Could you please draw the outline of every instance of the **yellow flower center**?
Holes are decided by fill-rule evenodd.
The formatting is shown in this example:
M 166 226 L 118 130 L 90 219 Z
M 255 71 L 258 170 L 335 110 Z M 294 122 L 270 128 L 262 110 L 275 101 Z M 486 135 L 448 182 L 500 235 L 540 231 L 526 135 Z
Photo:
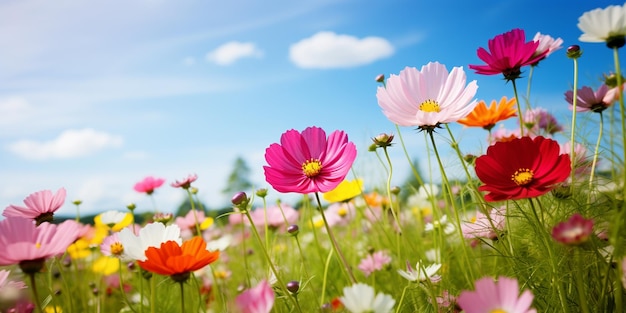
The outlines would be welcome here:
M 347 209 L 342 207 L 343 208 L 338 209 L 338 211 L 337 212 L 340 217 L 345 217 L 348 213 Z
M 124 249 L 123 245 L 121 244 L 122 243 L 116 242 L 110 245 L 111 254 L 114 255 L 120 255 L 123 253 Z
M 491 313 L 506 313 L 508 312 L 502 309 L 496 308 L 498 309 L 494 309 L 489 312 Z
M 440 107 L 436 100 L 428 99 L 421 103 L 419 107 L 420 110 L 426 112 L 440 112 Z
M 531 170 L 526 168 L 521 168 L 514 173 L 511 178 L 517 185 L 522 186 L 527 184 L 531 182 L 535 173 Z
M 38 250 L 41 246 L 41 242 L 40 244 L 39 242 L 35 244 L 35 246 Z
M 322 168 L 322 166 L 321 162 L 317 159 L 310 159 L 312 160 L 307 160 L 302 166 L 303 173 L 309 178 L 313 177 L 317 175 L 321 172 Z
M 470 222 L 472 223 L 476 223 L 477 219 L 475 215 L 474 217 L 471 218 Z

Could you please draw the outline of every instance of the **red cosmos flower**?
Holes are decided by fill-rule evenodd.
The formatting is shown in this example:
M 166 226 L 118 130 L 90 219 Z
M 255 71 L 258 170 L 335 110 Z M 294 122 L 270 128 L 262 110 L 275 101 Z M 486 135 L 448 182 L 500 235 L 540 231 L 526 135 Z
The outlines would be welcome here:
M 476 159 L 475 171 L 478 177 L 483 183 L 478 190 L 490 192 L 484 196 L 486 201 L 512 200 L 536 197 L 544 194 L 551 190 L 555 184 L 565 181 L 568 177 L 571 171 L 569 155 L 560 153 L 560 146 L 556 141 L 539 136 L 532 139 L 528 137 L 516 138 L 507 142 L 498 142 L 488 148 L 486 154 Z
M 592 219 L 586 219 L 581 215 L 577 213 L 571 216 L 569 220 L 560 223 L 555 226 L 552 231 L 552 237 L 557 241 L 569 245 L 574 245 L 582 243 L 588 240 L 593 231 L 593 227 L 594 223 Z
M 332 190 L 344 180 L 356 157 L 357 152 L 354 143 L 348 141 L 348 136 L 342 131 L 335 131 L 326 138 L 326 134 L 323 129 L 316 127 L 308 127 L 301 133 L 295 130 L 290 130 L 282 134 L 280 144 L 274 143 L 266 149 L 265 157 L 269 166 L 264 166 L 266 181 L 280 192 L 294 192 L 298 193 L 327 192 Z
M 176 241 L 168 241 L 161 244 L 160 248 L 150 247 L 145 251 L 146 261 L 138 261 L 138 264 L 144 269 L 150 272 L 171 277 L 174 281 L 181 282 L 186 280 L 190 277 L 190 272 L 198 270 L 216 261 L 220 255 L 219 250 L 212 252 L 207 250 L 205 241 L 200 237 L 196 236 L 190 240 L 185 242 L 180 247 Z
M 526 42 L 525 33 L 523 29 L 514 29 L 510 31 L 499 35 L 489 40 L 488 44 L 489 52 L 485 49 L 481 47 L 477 50 L 477 54 L 480 59 L 486 63 L 486 65 L 469 65 L 469 68 L 475 70 L 477 74 L 490 75 L 503 74 L 506 80 L 513 80 L 520 77 L 521 73 L 521 67 L 533 64 L 544 58 L 550 51 L 546 50 L 541 53 L 536 54 L 538 48 L 540 44 L 539 40 Z
M 165 181 L 165 179 L 161 178 L 156 178 L 151 176 L 147 176 L 143 180 L 139 182 L 134 185 L 134 190 L 138 192 L 146 193 L 146 194 L 150 195 L 153 193 L 155 189 L 161 187 Z

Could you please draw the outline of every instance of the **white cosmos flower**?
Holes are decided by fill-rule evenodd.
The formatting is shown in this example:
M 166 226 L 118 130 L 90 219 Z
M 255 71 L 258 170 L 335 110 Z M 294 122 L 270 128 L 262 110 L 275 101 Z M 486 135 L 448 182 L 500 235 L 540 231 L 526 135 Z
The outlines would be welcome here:
M 110 210 L 102 213 L 100 215 L 101 222 L 106 225 L 116 224 L 124 220 L 126 217 L 128 213 L 114 210 Z
M 362 283 L 358 283 L 351 286 L 346 287 L 342 290 L 344 295 L 339 299 L 347 310 L 352 313 L 364 313 L 368 312 L 381 313 L 386 313 L 391 312 L 396 301 L 389 295 L 382 293 L 375 294 L 374 289 L 369 285 Z
M 626 34 L 626 9 L 624 6 L 616 5 L 612 5 L 603 9 L 599 8 L 585 12 L 579 19 L 578 27 L 583 33 L 579 38 L 580 41 L 585 42 L 606 42 L 610 39 L 618 37 L 624 37 Z
M 427 267 L 423 267 L 418 261 L 415 268 L 410 267 L 412 266 L 407 261 L 407 271 L 397 270 L 397 271 L 401 276 L 410 281 L 419 282 L 424 281 L 427 279 L 438 279 L 435 275 L 442 265 L 437 263 L 435 263 Z
M 448 235 L 454 232 L 455 228 L 453 224 L 448 222 L 447 217 L 448 216 L 444 215 L 438 220 L 434 220 L 431 222 L 426 224 L 424 228 L 424 231 L 428 232 L 432 231 L 436 229 L 442 229 L 444 233 L 444 234 Z
M 180 234 L 181 230 L 175 223 L 166 227 L 164 224 L 157 222 L 148 224 L 141 229 L 138 236 L 134 234 L 131 228 L 125 228 L 120 231 L 118 237 L 124 248 L 123 256 L 121 257 L 141 261 L 146 261 L 145 251 L 150 247 L 160 247 L 162 243 L 169 241 L 174 241 L 180 245 L 182 244 L 182 239 Z

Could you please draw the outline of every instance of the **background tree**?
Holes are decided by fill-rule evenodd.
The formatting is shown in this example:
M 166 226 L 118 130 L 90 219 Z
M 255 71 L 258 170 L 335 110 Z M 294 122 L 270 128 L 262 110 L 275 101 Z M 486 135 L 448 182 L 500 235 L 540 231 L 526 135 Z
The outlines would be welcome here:
M 239 155 L 234 162 L 233 169 L 228 178 L 226 187 L 222 191 L 223 194 L 230 197 L 235 193 L 241 191 L 247 191 L 252 185 L 249 179 L 250 173 L 250 169 L 247 164 L 245 160 Z

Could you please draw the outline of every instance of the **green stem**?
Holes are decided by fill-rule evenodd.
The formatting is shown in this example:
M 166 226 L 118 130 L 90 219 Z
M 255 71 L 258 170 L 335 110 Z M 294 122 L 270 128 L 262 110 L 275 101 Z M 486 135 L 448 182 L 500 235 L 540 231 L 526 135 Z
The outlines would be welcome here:
M 621 130 L 623 138 L 622 146 L 623 150 L 622 158 L 625 159 L 626 157 L 626 109 L 624 104 L 624 100 L 622 86 L 623 82 L 621 72 L 618 52 L 618 48 L 616 46 L 613 50 L 614 52 L 614 56 L 615 68 L 617 79 L 617 85 L 619 97 L 620 112 Z M 623 178 L 622 182 L 623 194 L 623 199 L 626 199 L 626 170 L 623 170 Z
M 394 207 L 394 203 L 391 192 L 391 184 L 393 169 L 392 163 L 388 152 L 387 147 L 383 147 L 383 149 L 389 168 L 387 180 L 386 184 L 386 188 L 387 196 L 389 200 L 389 209 L 391 212 L 395 222 L 398 229 L 395 233 L 396 233 L 396 243 L 397 255 L 400 256 L 400 237 L 403 233 L 400 221 L 398 217 L 398 213 Z
M 570 188 L 573 192 L 574 181 L 576 169 L 575 164 L 576 157 L 575 156 L 575 134 L 576 124 L 577 102 L 577 96 L 578 74 L 578 65 L 577 58 L 573 58 L 574 66 L 574 83 L 573 88 L 572 111 L 571 131 L 570 144 L 570 152 L 571 174 L 571 182 Z
M 324 300 L 326 292 L 327 278 L 330 265 L 330 262 L 332 258 L 333 250 L 330 250 L 327 258 L 325 263 L 323 280 L 322 285 L 322 290 L 320 307 L 324 304 Z
M 185 311 L 184 291 L 184 286 L 183 281 L 180 281 L 179 283 L 180 287 L 181 305 L 181 313 L 184 313 Z
M 409 287 L 411 282 L 409 282 L 409 284 L 403 288 L 403 293 L 402 291 L 401 297 L 399 301 L 397 306 L 396 307 L 396 313 L 399 313 L 404 299 L 405 297 L 406 291 Z
M 599 132 L 594 151 L 591 167 L 589 179 L 589 190 L 587 202 L 589 205 L 591 202 L 591 196 L 593 188 L 593 184 L 596 166 L 599 154 L 599 149 L 603 133 L 604 124 L 603 119 L 604 121 L 603 115 L 600 111 L 600 121 Z
M 342 267 L 352 283 L 354 284 L 358 282 L 357 281 L 352 272 L 352 271 L 338 245 L 330 226 L 327 221 L 324 211 L 322 207 L 320 198 L 318 193 L 316 191 L 315 196 L 324 224 L 326 230 L 330 240 L 333 248 L 339 259 L 342 264 Z
M 151 313 L 155 313 L 156 307 L 156 276 L 157 275 L 153 274 L 150 279 L 150 287 L 151 291 L 150 298 L 150 309 Z
M 398 138 L 400 139 L 401 145 L 403 149 L 404 154 L 408 161 L 414 176 L 418 182 L 420 186 L 425 184 L 424 183 L 420 175 L 418 170 L 416 169 L 410 156 L 408 152 L 398 125 L 397 124 L 395 125 L 397 132 Z
M 523 119 L 523 112 L 522 112 L 520 103 L 517 89 L 516 85 L 516 81 L 517 80 L 513 79 L 511 80 L 514 92 L 514 96 L 516 100 L 518 115 L 520 126 L 520 136 L 523 137 L 524 135 L 524 131 L 525 123 Z
M 195 202 L 193 199 L 193 197 L 191 192 L 188 187 L 187 189 L 184 189 L 187 191 L 189 200 L 190 201 L 191 209 L 193 213 L 195 223 L 196 235 L 198 236 L 202 236 L 200 225 L 197 215 L 197 212 L 195 206 Z
M 531 84 L 534 71 L 534 70 L 536 66 L 535 65 L 531 65 L 528 77 L 527 84 L 526 100 L 526 104 L 527 110 L 530 110 L 531 108 L 530 102 Z
M 37 310 L 39 313 L 43 313 L 43 309 L 41 306 L 41 304 L 36 284 L 35 275 L 37 273 L 31 272 L 33 273 L 28 273 L 29 278 L 33 295 L 33 302 L 35 303 Z
M 585 284 L 582 276 L 584 265 L 586 262 L 583 260 L 579 250 L 577 249 L 575 252 L 575 258 L 577 263 L 578 269 L 574 271 L 574 272 L 579 299 L 581 310 L 584 313 L 589 313 L 587 294 L 585 292 Z

